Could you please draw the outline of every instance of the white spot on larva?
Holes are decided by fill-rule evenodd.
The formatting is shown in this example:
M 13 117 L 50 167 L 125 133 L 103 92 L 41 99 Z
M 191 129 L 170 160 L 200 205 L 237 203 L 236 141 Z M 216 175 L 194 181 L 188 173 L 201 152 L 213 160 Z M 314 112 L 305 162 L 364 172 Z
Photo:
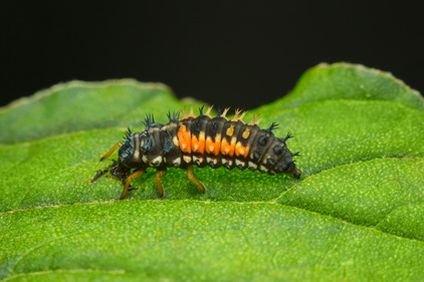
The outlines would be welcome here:
M 142 156 L 142 160 L 144 163 L 148 163 L 149 162 L 147 156 L 145 155 Z
M 134 160 L 138 161 L 140 156 L 140 153 L 138 148 L 139 148 L 138 146 L 137 149 L 135 151 L 133 156 Z
M 236 158 L 235 162 L 238 167 L 244 167 L 245 166 L 245 162 L 241 161 L 237 159 Z
M 174 166 L 178 167 L 179 165 L 180 167 L 181 162 L 181 158 L 176 158 L 176 159 L 172 161 L 174 162 L 172 162 Z
M 196 164 L 200 165 L 203 161 L 203 158 L 199 157 L 193 156 L 193 160 Z
M 225 159 L 225 164 L 223 161 L 224 166 L 230 168 L 232 166 L 233 162 L 232 160 Z
M 265 172 L 268 171 L 266 167 L 262 165 L 260 165 L 260 170 Z
M 183 158 L 186 163 L 190 163 L 192 160 L 193 159 L 189 156 L 185 155 L 184 157 L 183 155 Z
M 228 159 L 222 158 L 221 161 L 221 162 L 224 166 L 228 161 Z
M 161 164 L 162 160 L 162 156 L 158 156 L 152 160 L 151 163 L 153 166 L 159 166 Z
M 257 169 L 257 164 L 254 163 L 250 161 L 248 163 L 248 167 L 251 169 Z
M 174 136 L 172 140 L 174 144 L 174 145 L 178 147 L 179 146 L 179 142 L 177 136 Z

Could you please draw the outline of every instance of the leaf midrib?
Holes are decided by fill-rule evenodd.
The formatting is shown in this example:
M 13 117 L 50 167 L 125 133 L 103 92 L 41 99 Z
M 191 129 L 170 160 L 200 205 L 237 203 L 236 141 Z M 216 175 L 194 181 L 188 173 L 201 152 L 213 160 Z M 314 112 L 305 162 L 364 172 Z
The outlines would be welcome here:
M 83 268 L 76 268 L 74 269 L 59 269 L 40 271 L 24 272 L 18 273 L 8 276 L 1 280 L 2 281 L 9 281 L 19 277 L 32 276 L 44 275 L 54 273 L 102 273 L 110 275 L 115 275 L 117 276 L 126 274 L 126 271 L 124 269 L 108 270 L 99 269 Z

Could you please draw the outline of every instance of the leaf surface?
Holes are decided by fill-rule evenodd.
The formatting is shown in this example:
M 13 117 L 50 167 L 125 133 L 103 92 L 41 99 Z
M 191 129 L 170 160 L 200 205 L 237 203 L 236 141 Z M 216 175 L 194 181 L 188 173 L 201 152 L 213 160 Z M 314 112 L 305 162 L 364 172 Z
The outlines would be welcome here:
M 304 75 L 291 94 L 273 103 L 251 111 L 248 115 L 260 114 L 264 128 L 273 121 L 281 124 L 276 134 L 283 137 L 289 130 L 295 137 L 288 142 L 290 150 L 302 152 L 296 160 L 304 175 L 298 181 L 283 175 L 272 176 L 250 171 L 203 168 L 195 168 L 195 174 L 207 187 L 207 193 L 201 194 L 190 184 L 182 170 L 170 169 L 163 179 L 166 192 L 165 199 L 158 199 L 152 170 L 133 184 L 142 188 L 131 193 L 128 200 L 118 202 L 121 184 L 107 176 L 92 184 L 88 181 L 97 170 L 108 164 L 98 162 L 99 157 L 120 139 L 128 124 L 139 130 L 145 113 L 154 112 L 158 121 L 165 121 L 165 112 L 201 104 L 191 100 L 182 102 L 175 99 L 167 87 L 157 84 L 144 84 L 129 80 L 94 83 L 74 82 L 57 86 L 24 101 L 18 102 L 0 110 L 0 126 L 2 130 L 0 150 L 0 188 L 2 192 L 0 207 L 0 277 L 12 281 L 102 280 L 149 281 L 165 280 L 206 281 L 224 280 L 293 281 L 323 280 L 336 281 L 380 280 L 415 281 L 424 279 L 424 123 L 423 100 L 416 92 L 388 74 L 352 64 L 318 65 Z

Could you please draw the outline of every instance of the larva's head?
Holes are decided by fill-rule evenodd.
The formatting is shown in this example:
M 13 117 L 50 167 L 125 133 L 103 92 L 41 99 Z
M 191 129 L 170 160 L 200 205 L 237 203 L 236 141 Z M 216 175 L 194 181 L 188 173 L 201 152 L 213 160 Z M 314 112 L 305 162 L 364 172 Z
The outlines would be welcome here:
M 289 174 L 293 175 L 293 177 L 299 179 L 301 175 L 301 171 L 297 168 L 294 162 L 293 161 L 289 163 L 287 169 L 286 168 L 286 173 Z

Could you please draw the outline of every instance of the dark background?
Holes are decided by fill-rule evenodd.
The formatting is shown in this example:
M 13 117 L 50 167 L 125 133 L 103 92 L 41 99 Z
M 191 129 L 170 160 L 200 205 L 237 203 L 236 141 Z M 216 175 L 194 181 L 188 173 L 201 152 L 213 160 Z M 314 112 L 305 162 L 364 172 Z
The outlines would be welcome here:
M 130 4 L 119 1 L 78 5 L 74 2 L 66 4 L 57 1 L 49 5 L 36 0 L 26 4 L 19 1 L 4 1 L 1 5 L 1 63 L 1 106 L 19 97 L 28 95 L 59 82 L 75 79 L 90 80 L 130 77 L 143 81 L 161 81 L 171 86 L 179 97 L 191 96 L 215 105 L 239 106 L 249 108 L 273 101 L 289 91 L 303 72 L 308 68 L 320 62 L 349 61 L 389 71 L 420 92 L 424 92 L 424 83 L 422 76 L 424 66 L 423 21 L 423 9 L 405 1 L 395 4 L 388 2 L 373 2 L 368 4 L 315 1 L 281 1 L 274 3 L 262 1 L 209 1 L 184 2 L 180 1 L 135 1 Z

